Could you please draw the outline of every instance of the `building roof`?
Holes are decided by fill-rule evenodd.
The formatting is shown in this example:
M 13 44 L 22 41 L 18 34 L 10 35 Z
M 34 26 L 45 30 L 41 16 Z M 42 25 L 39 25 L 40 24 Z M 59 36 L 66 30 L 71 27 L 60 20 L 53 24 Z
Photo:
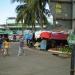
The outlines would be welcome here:
M 16 19 L 16 17 L 8 17 L 8 19 Z

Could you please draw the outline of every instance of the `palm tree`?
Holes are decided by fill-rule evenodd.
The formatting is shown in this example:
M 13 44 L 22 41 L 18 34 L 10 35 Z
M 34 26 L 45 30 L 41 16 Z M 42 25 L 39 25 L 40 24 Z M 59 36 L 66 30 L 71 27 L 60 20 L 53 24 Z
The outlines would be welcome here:
M 24 23 L 32 23 L 32 27 L 35 27 L 35 20 L 37 20 L 41 27 L 42 30 L 43 28 L 43 23 L 45 22 L 46 24 L 47 21 L 44 15 L 43 16 L 44 8 L 45 0 L 12 0 L 13 2 L 17 1 L 18 2 L 25 3 L 23 5 L 19 5 L 16 10 L 17 10 L 18 15 L 17 16 L 17 20 L 18 22 L 21 21 L 23 22 L 24 19 Z M 26 6 L 27 3 L 27 8 Z M 38 18 L 39 18 L 39 19 L 38 20 Z
M 30 8 L 31 6 L 32 11 L 35 12 L 35 13 L 37 17 L 38 18 L 40 18 L 36 20 L 39 22 L 39 23 L 41 27 L 42 30 L 43 28 L 43 21 L 46 20 L 42 18 L 44 17 L 45 18 L 43 14 L 44 10 L 43 12 L 44 8 L 45 0 L 27 0 L 26 4 L 27 2 Z
M 18 5 L 16 8 L 17 14 L 17 18 L 16 19 L 17 23 L 21 22 L 22 26 L 22 34 L 25 26 L 24 25 L 24 20 L 27 14 L 26 11 L 27 13 L 27 9 L 26 4 L 22 5 Z
M 35 12 L 33 12 L 29 7 L 28 8 L 26 4 L 26 6 L 24 5 L 20 5 L 22 6 L 17 6 L 17 8 L 16 9 L 18 14 L 17 15 L 17 22 L 21 21 L 23 23 L 28 25 L 32 25 L 32 27 L 34 27 L 35 21 L 35 14 L 34 16 Z M 30 11 L 29 12 L 29 10 L 30 10 Z

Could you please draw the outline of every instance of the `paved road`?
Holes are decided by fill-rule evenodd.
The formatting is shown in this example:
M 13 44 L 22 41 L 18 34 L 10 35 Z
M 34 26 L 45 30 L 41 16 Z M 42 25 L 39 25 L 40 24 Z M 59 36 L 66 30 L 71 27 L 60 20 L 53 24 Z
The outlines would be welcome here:
M 26 57 L 25 55 L 21 56 L 17 56 L 18 44 L 19 43 L 12 43 L 11 45 L 10 52 L 10 56 L 4 57 L 0 56 L 0 75 L 70 75 L 70 58 L 65 59 L 63 58 L 58 57 L 53 55 L 50 54 L 52 53 L 46 52 L 38 51 L 26 48 L 25 49 Z

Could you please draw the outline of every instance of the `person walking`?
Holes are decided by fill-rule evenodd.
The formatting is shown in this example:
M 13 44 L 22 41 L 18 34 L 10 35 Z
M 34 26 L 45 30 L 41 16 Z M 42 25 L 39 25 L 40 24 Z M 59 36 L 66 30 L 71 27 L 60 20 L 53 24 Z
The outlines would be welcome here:
M 1 36 L 0 37 L 0 55 L 3 55 L 3 40 Z
M 24 41 L 22 36 L 19 41 L 19 45 L 18 56 L 21 56 L 24 52 L 24 48 L 23 50 L 24 45 Z
M 4 56 L 8 56 L 9 54 L 9 41 L 8 40 L 4 40 L 3 44 L 4 50 Z

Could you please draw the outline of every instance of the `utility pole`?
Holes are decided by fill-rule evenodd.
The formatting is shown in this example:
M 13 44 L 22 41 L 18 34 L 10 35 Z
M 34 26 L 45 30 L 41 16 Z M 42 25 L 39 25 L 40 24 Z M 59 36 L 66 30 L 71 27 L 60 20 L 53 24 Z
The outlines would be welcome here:
M 71 61 L 71 70 L 70 75 L 74 75 L 75 63 L 75 45 L 72 46 L 72 50 Z
M 74 75 L 75 67 L 75 41 L 72 45 L 72 49 L 71 60 L 71 67 L 70 70 L 71 68 L 70 75 Z M 74 23 L 75 25 L 75 19 L 74 21 L 75 17 L 75 13 L 74 15 L 75 11 L 74 12 L 75 1 L 73 0 L 71 0 L 72 4 L 72 16 L 71 14 L 72 18 L 72 24 L 73 34 L 71 35 L 75 36 L 75 28 Z M 74 42 L 75 40 L 75 39 L 73 40 Z M 75 37 L 74 36 L 74 38 L 75 38 Z
M 71 48 L 72 48 L 71 61 L 71 68 L 70 75 L 74 75 L 75 67 L 75 39 L 71 41 L 73 42 L 70 44 L 72 44 Z M 73 36 L 74 39 L 75 37 L 75 29 L 72 34 Z

